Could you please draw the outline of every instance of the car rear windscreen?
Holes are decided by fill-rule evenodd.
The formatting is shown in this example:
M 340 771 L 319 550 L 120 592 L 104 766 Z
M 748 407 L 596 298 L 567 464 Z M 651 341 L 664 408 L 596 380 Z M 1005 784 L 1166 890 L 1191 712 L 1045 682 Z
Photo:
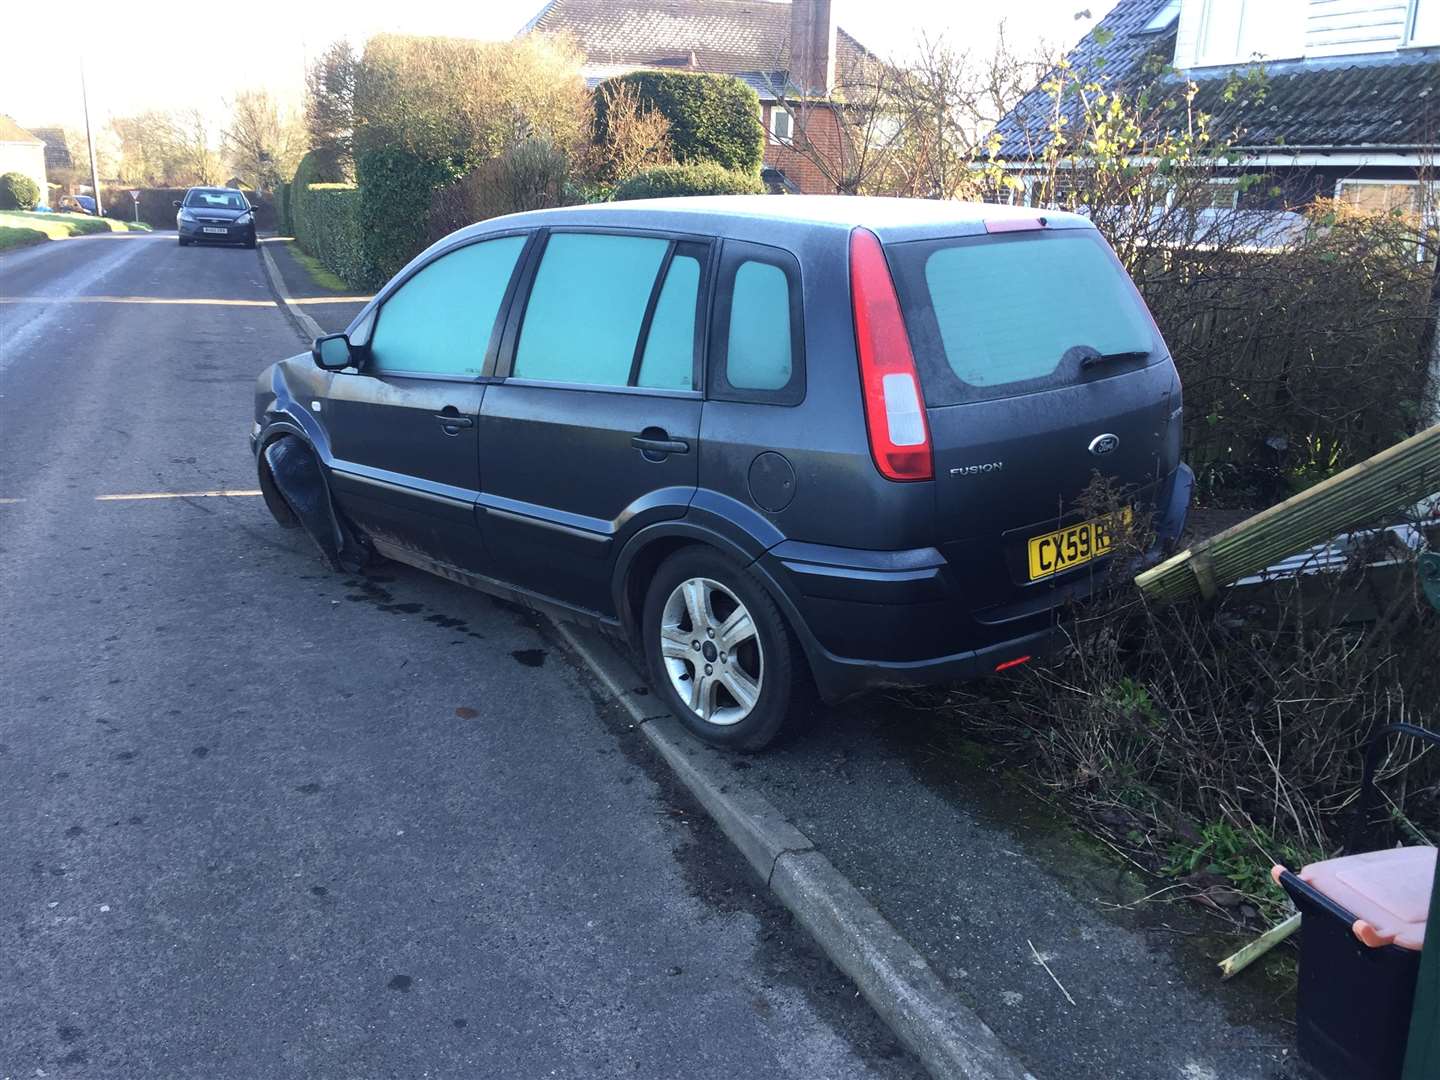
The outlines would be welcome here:
M 1156 359 L 1162 347 L 1154 325 L 1120 263 L 1097 233 L 1089 229 L 1051 230 L 896 244 L 887 248 L 922 378 L 927 404 L 937 406 L 1038 391 Z

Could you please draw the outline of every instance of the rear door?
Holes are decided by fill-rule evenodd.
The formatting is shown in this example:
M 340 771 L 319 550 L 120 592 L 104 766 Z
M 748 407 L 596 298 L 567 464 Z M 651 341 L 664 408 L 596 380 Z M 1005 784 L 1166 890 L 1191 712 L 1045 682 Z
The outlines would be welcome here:
M 342 508 L 372 534 L 462 568 L 483 571 L 487 562 L 477 526 L 475 505 L 480 485 L 478 425 L 486 372 L 498 348 L 500 316 L 528 236 L 520 234 L 482 240 L 450 250 L 420 268 L 387 297 L 378 310 L 359 371 L 336 374 L 323 407 L 323 421 L 332 442 L 332 487 Z
M 622 539 L 644 522 L 683 515 L 696 487 L 702 395 L 699 391 L 702 314 L 708 293 L 710 243 L 660 234 L 555 230 L 542 241 L 523 309 L 517 306 L 506 341 L 505 379 L 489 387 L 482 408 L 480 431 L 482 527 L 499 576 L 537 594 L 592 611 L 610 610 L 610 569 Z
M 1037 230 L 891 245 L 888 250 L 920 371 L 934 447 L 938 526 L 950 563 L 965 576 L 976 607 L 1017 601 L 1030 586 L 1045 587 L 1082 572 L 1104 542 L 1094 529 L 1050 536 L 1099 513 L 1087 508 L 1086 490 L 1097 476 L 1138 506 L 1179 463 L 1169 432 L 1179 387 L 1163 341 L 1132 283 L 1099 234 L 1086 228 Z

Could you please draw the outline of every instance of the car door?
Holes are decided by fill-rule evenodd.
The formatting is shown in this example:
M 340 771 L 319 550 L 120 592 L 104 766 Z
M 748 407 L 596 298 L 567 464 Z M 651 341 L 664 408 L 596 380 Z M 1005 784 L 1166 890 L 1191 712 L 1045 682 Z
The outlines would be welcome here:
M 501 362 L 505 378 L 487 388 L 480 428 L 482 530 L 500 576 L 532 592 L 582 609 L 610 613 L 610 571 L 620 544 L 633 530 L 655 519 L 683 516 L 696 487 L 701 409 L 701 348 L 710 272 L 710 242 L 679 237 L 610 231 L 554 230 L 538 244 L 525 302 L 512 313 Z
M 475 506 L 479 488 L 478 423 L 487 372 L 493 369 L 504 309 L 529 235 L 519 233 L 487 238 L 450 249 L 414 271 L 383 299 L 361 349 L 359 369 L 335 375 L 322 409 L 332 451 L 332 489 L 341 508 L 372 535 L 465 569 L 481 571 L 487 564 L 476 521 Z

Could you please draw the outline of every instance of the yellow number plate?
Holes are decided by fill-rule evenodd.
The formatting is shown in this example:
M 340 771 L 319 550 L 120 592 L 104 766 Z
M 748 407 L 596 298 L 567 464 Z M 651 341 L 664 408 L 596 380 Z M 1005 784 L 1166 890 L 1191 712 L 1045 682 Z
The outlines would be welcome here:
M 1132 511 L 1128 508 L 1115 515 L 1090 521 L 1054 532 L 1031 538 L 1028 543 L 1029 579 L 1036 580 L 1088 562 L 1107 553 L 1113 545 L 1113 530 L 1117 522 L 1123 527 L 1128 526 L 1133 518 Z

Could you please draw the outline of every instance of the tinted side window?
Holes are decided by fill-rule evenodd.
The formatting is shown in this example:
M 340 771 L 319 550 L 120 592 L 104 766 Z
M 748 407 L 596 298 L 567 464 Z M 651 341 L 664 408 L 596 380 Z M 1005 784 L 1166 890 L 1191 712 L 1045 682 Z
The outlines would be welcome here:
M 792 369 L 789 287 L 784 271 L 772 264 L 746 260 L 736 268 L 731 303 L 731 315 L 727 343 L 727 377 L 736 389 L 772 391 L 784 388 L 791 381 Z
M 381 307 L 371 340 L 368 370 L 391 373 L 478 377 L 482 371 L 495 323 L 517 260 L 527 239 L 521 235 L 470 244 L 434 260 L 405 282 Z
M 720 354 L 719 363 L 711 364 L 710 396 L 722 399 L 796 405 L 804 396 L 803 331 L 799 265 L 790 253 L 764 246 L 730 241 L 726 243 L 717 301 L 714 346 Z
M 656 278 L 671 242 L 652 237 L 555 233 L 549 237 L 530 292 L 513 366 L 513 376 L 547 381 L 617 386 L 629 385 L 632 363 Z
M 636 383 L 640 387 L 687 390 L 694 389 L 694 366 L 696 319 L 701 277 L 701 263 L 695 256 L 676 254 L 672 259 L 657 301 L 646 341 Z

